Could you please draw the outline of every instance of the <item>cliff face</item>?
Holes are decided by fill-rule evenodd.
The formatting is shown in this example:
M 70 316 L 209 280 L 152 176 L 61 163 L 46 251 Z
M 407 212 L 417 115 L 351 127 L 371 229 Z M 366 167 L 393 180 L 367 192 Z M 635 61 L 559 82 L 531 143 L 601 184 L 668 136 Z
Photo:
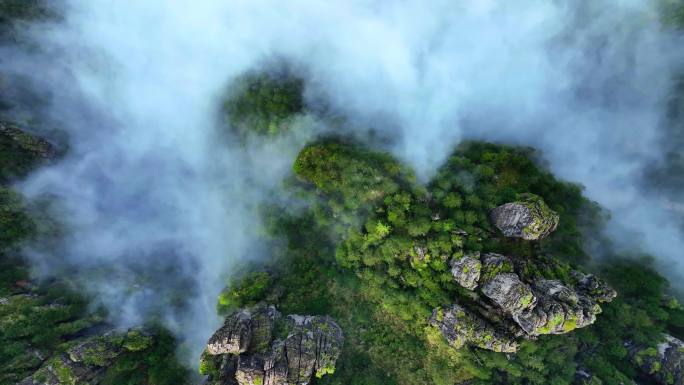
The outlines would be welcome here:
M 342 329 L 328 316 L 316 316 L 289 315 L 283 319 L 274 306 L 259 305 L 251 308 L 240 309 L 226 318 L 223 326 L 215 332 L 209 340 L 200 365 L 201 374 L 208 375 L 207 384 L 218 385 L 308 385 L 313 378 L 333 373 L 342 348 L 343 338 Z

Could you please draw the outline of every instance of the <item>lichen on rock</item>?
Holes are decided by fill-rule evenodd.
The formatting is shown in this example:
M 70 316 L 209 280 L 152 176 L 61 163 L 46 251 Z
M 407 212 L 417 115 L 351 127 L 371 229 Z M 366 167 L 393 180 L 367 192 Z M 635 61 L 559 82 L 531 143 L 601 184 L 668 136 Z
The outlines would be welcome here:
M 343 341 L 342 329 L 329 316 L 313 316 L 291 315 L 280 321 L 280 313 L 272 306 L 259 305 L 253 308 L 240 310 L 227 318 L 224 326 L 211 337 L 200 364 L 200 372 L 209 376 L 209 383 L 224 385 L 235 383 L 242 385 L 307 385 L 314 376 L 319 377 L 334 372 L 335 364 L 340 355 Z M 273 332 L 278 321 L 284 330 L 285 339 L 276 339 Z M 240 336 L 239 341 L 233 337 L 237 331 Z M 225 358 L 236 357 L 236 362 Z
M 518 200 L 514 202 L 504 204 L 493 209 L 490 213 L 490 218 L 494 225 L 507 237 L 521 238 L 527 240 L 537 240 L 547 236 L 556 229 L 559 221 L 559 215 L 548 207 L 544 201 L 539 196 L 529 193 L 518 195 Z
M 439 328 L 443 335 L 452 346 L 458 348 L 467 343 L 481 348 L 499 351 L 514 346 L 508 343 L 490 344 L 491 340 L 501 341 L 505 338 L 512 341 L 520 337 L 531 338 L 546 334 L 562 334 L 593 324 L 601 310 L 599 303 L 612 301 L 617 292 L 597 277 L 572 270 L 567 266 L 555 264 L 543 265 L 552 270 L 558 270 L 556 275 L 566 277 L 570 282 L 546 278 L 535 271 L 530 271 L 530 260 L 493 253 L 473 253 L 451 261 L 451 271 L 454 278 L 461 286 L 471 290 L 478 289 L 471 294 L 478 304 L 481 317 L 458 305 L 453 305 L 448 309 L 435 309 L 430 322 Z M 494 333 L 492 323 L 497 328 L 498 334 Z M 545 263 L 541 259 L 535 263 Z
M 438 308 L 434 310 L 430 320 L 431 325 L 438 328 L 441 333 L 451 346 L 458 349 L 462 347 L 466 344 L 470 344 L 480 348 L 494 351 L 511 353 L 517 351 L 518 343 L 506 335 L 489 324 L 483 319 L 471 313 L 464 308 L 457 304 L 453 304 L 446 308 Z
M 684 342 L 670 335 L 663 335 L 664 341 L 655 347 L 645 347 L 632 344 L 629 348 L 630 356 L 633 362 L 640 368 L 643 373 L 659 383 L 665 385 L 684 385 Z
M 458 283 L 466 289 L 473 290 L 477 287 L 480 276 L 482 265 L 479 258 L 479 253 L 466 255 L 460 258 L 452 260 L 450 264 L 451 269 L 451 273 L 456 281 Z
M 47 360 L 30 376 L 21 381 L 16 385 L 66 385 L 97 384 L 101 382 L 108 367 L 112 365 L 122 354 L 147 348 L 152 342 L 152 336 L 140 329 L 132 329 L 124 333 L 112 331 L 99 336 L 95 336 L 71 343 L 64 353 L 58 354 Z

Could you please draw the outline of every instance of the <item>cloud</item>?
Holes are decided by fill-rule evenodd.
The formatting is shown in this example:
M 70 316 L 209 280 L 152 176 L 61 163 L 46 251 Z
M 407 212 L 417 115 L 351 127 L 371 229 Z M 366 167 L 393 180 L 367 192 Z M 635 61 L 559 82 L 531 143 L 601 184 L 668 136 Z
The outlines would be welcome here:
M 54 195 L 69 232 L 60 249 L 33 253 L 43 269 L 103 267 L 117 271 L 103 279 L 89 279 L 90 288 L 123 324 L 136 322 L 148 315 L 154 304 L 182 287 L 196 299 L 166 315 L 167 324 L 190 341 L 196 351 L 218 323 L 214 310 L 215 298 L 232 268 L 246 259 L 260 257 L 253 250 L 259 224 L 255 206 L 269 199 L 302 144 L 321 127 L 315 120 L 303 120 L 303 135 L 241 148 L 218 139 L 215 120 L 218 99 L 230 80 L 274 57 L 283 58 L 307 75 L 307 101 L 327 105 L 350 120 L 348 125 L 363 136 L 373 129 L 393 139 L 388 149 L 413 166 L 423 179 L 428 179 L 460 139 L 474 138 L 541 147 L 553 171 L 563 178 L 586 185 L 586 194 L 612 211 L 612 235 L 618 244 L 637 239 L 639 248 L 655 253 L 669 278 L 682 278 L 682 268 L 676 261 L 684 241 L 675 224 L 679 215 L 642 189 L 642 171 L 647 164 L 659 160 L 663 113 L 672 76 L 682 62 L 675 48 L 681 37 L 660 26 L 652 1 L 631 0 L 555 1 L 528 0 L 400 1 L 161 1 L 70 0 L 64 4 L 64 22 L 35 28 L 34 35 L 43 48 L 42 53 L 8 51 L 1 70 L 23 74 L 50 92 L 49 117 L 70 134 L 70 152 L 63 160 L 32 175 L 21 187 L 28 196 Z

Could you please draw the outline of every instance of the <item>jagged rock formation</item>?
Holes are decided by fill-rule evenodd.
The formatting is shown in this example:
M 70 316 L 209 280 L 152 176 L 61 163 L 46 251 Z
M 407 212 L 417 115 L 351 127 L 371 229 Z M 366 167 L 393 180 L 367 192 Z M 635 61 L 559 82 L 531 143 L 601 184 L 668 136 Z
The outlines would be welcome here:
M 506 338 L 513 339 L 517 336 L 530 338 L 545 334 L 561 334 L 592 324 L 601 310 L 599 303 L 611 301 L 616 295 L 615 291 L 593 275 L 587 275 L 574 270 L 571 274 L 576 283 L 572 286 L 557 280 L 525 275 L 519 272 L 526 266 L 524 262 L 515 263 L 513 258 L 493 253 L 486 253 L 478 257 L 474 254 L 467 257 L 470 261 L 464 262 L 465 256 L 452 263 L 452 272 L 457 283 L 466 282 L 466 288 L 472 290 L 479 286 L 479 293 L 488 311 L 481 312 L 494 318 L 514 321 L 501 328 L 508 329 Z M 434 313 L 432 323 L 439 326 L 441 332 L 452 345 L 459 346 L 467 341 L 476 346 L 497 351 L 504 351 L 501 346 L 493 346 L 489 341 L 501 341 L 503 337 L 497 335 L 479 316 L 453 304 L 450 311 L 436 309 L 446 315 L 458 310 L 457 316 L 446 317 L 446 322 L 437 322 Z M 480 269 L 477 283 L 464 279 L 463 268 L 467 263 L 475 267 L 479 262 Z M 503 344 L 507 349 L 515 350 L 516 344 Z M 480 335 L 487 335 L 488 341 L 484 341 Z
M 223 325 L 210 339 L 200 364 L 200 372 L 209 375 L 207 384 L 226 385 L 230 384 L 249 385 L 307 385 L 314 376 L 319 377 L 334 372 L 335 363 L 340 354 L 343 341 L 342 329 L 328 316 L 312 316 L 290 315 L 283 319 L 274 306 L 261 305 L 250 309 L 242 309 L 227 317 Z
M 247 351 L 251 336 L 251 314 L 247 311 L 241 310 L 226 319 L 224 325 L 212 336 L 207 345 L 207 349 L 208 353 L 213 355 L 224 354 L 239 354 Z
M 94 337 L 77 342 L 63 353 L 49 359 L 32 375 L 21 381 L 16 385 L 53 385 L 76 384 L 97 384 L 101 382 L 107 368 L 112 365 L 115 359 L 124 353 L 146 349 L 152 342 L 153 337 L 140 330 L 134 329 L 124 333 L 108 333 L 102 336 Z
M 478 306 L 477 311 L 470 311 L 456 304 L 444 309 L 439 308 L 434 310 L 431 322 L 453 346 L 459 347 L 467 343 L 486 349 L 508 352 L 516 351 L 516 337 L 531 338 L 546 334 L 562 334 L 594 323 L 601 310 L 599 303 L 611 301 L 617 294 L 614 290 L 593 275 L 588 275 L 542 259 L 534 260 L 510 257 L 494 253 L 474 253 L 453 259 L 450 263 L 452 276 L 456 282 L 472 292 Z M 500 206 L 492 212 L 492 220 L 505 235 L 530 239 L 538 239 L 547 235 L 557 227 L 558 215 L 546 207 L 539 197 L 529 194 L 522 194 L 523 201 Z M 545 269 L 560 272 L 569 282 L 548 278 L 538 272 Z
M 518 346 L 517 342 L 510 338 L 505 334 L 495 328 L 484 320 L 470 313 L 466 309 L 456 304 L 444 309 L 439 308 L 434 310 L 429 323 L 438 328 L 450 345 L 458 349 L 468 343 L 481 348 L 491 350 L 497 352 L 515 352 Z
M 510 237 L 521 238 L 527 240 L 537 240 L 547 236 L 556 229 L 559 221 L 559 215 L 548 207 L 545 203 L 539 196 L 527 193 L 519 195 L 519 201 L 504 204 L 492 210 L 490 214 L 491 221 L 505 236 Z
M 637 346 L 630 346 L 629 351 L 633 362 L 646 374 L 654 380 L 664 385 L 684 385 L 684 342 L 670 335 L 664 335 L 665 341 L 657 345 L 657 348 L 645 348 Z

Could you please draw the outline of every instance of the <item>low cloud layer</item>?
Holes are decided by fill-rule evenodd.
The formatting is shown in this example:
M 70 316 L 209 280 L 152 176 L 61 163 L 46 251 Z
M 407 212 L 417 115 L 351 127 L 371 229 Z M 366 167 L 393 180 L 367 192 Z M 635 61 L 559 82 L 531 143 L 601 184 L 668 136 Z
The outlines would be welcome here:
M 654 253 L 670 278 L 684 277 L 684 268 L 677 262 L 684 243 L 677 224 L 681 215 L 657 198 L 643 193 L 643 169 L 660 161 L 664 111 L 674 74 L 680 68 L 679 37 L 659 24 L 654 1 L 634 0 L 605 1 L 478 0 L 450 1 L 343 1 L 311 2 L 150 0 L 141 2 L 70 0 L 63 5 L 64 22 L 35 28 L 34 35 L 45 51 L 40 54 L 4 49 L 3 73 L 22 73 L 49 92 L 49 117 L 69 134 L 70 151 L 63 160 L 32 175 L 20 188 L 32 198 L 48 194 L 58 197 L 58 210 L 70 231 L 59 249 L 33 253 L 40 271 L 49 274 L 59 267 L 88 268 L 104 266 L 117 272 L 87 282 L 120 323 L 137 323 L 180 286 L 197 298 L 190 305 L 168 310 L 166 324 L 190 340 L 196 352 L 218 321 L 214 309 L 216 296 L 234 265 L 260 256 L 254 246 L 259 224 L 255 209 L 281 181 L 302 143 L 322 127 L 312 119 L 302 121 L 303 135 L 241 148 L 217 139 L 215 120 L 218 99 L 231 79 L 275 57 L 286 60 L 306 75 L 308 102 L 325 105 L 345 116 L 362 136 L 374 129 L 395 140 L 388 148 L 415 168 L 421 177 L 427 180 L 459 140 L 473 138 L 534 146 L 542 149 L 551 169 L 562 178 L 585 185 L 587 195 L 612 211 L 611 235 L 617 244 Z

